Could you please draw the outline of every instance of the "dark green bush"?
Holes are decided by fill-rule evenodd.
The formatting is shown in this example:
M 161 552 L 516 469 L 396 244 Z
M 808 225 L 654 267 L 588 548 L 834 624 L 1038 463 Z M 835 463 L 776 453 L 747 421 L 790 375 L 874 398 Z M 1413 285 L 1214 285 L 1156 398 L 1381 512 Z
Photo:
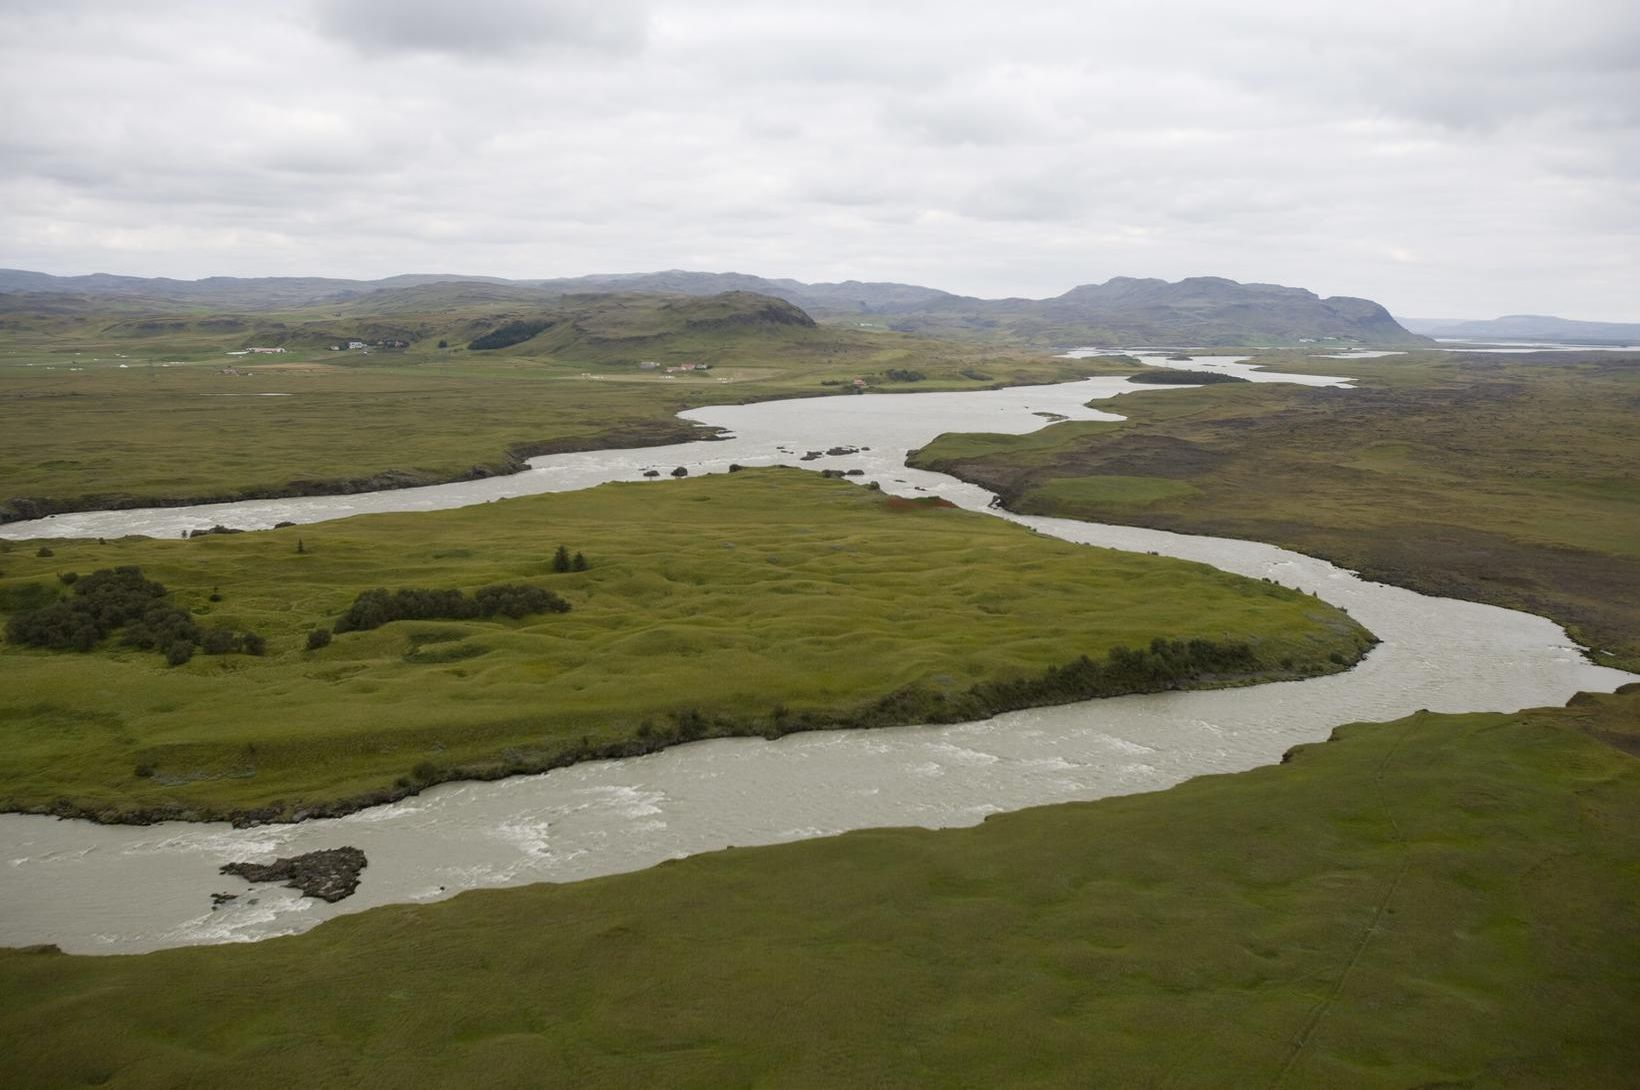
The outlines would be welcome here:
M 163 585 L 145 578 L 136 566 L 100 570 L 72 581 L 73 594 L 14 614 L 5 626 L 9 642 L 58 650 L 90 651 L 96 644 L 119 629 L 123 645 L 162 652 L 173 665 L 188 661 L 196 645 L 203 644 L 207 654 L 219 654 L 240 651 L 260 655 L 266 644 L 253 633 L 238 634 L 219 626 L 203 632 L 188 612 L 163 600 L 168 592 Z M 186 644 L 186 655 L 178 648 Z
M 499 615 L 517 618 L 536 613 L 570 611 L 570 604 L 556 593 L 526 584 L 498 584 L 481 588 L 471 597 L 456 589 L 432 589 L 402 588 L 392 592 L 382 588 L 361 592 L 334 627 L 336 633 L 373 629 L 397 620 L 454 620 L 490 618 Z
M 135 566 L 100 570 L 77 581 L 69 598 L 16 614 L 8 622 L 6 632 L 9 641 L 26 645 L 60 649 L 88 650 L 115 629 L 142 618 L 166 592 L 162 585 L 146 580 Z

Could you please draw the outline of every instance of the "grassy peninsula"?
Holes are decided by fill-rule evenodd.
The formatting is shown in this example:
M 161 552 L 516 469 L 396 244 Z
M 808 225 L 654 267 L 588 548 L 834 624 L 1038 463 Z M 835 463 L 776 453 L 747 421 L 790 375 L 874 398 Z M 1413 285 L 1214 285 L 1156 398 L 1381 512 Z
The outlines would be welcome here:
M 697 856 L 632 874 L 566 885 L 466 893 L 440 905 L 387 907 L 332 920 L 301 937 L 110 958 L 0 950 L 0 1081 L 36 1087 L 285 1086 L 366 1082 L 383 1086 L 957 1087 L 1111 1085 L 1339 1087 L 1480 1086 L 1590 1088 L 1626 1085 L 1640 1064 L 1640 937 L 1631 908 L 1640 898 L 1640 692 L 1514 714 L 1418 715 L 1391 723 L 1350 725 L 1279 766 L 1194 780 L 1169 791 L 993 816 L 974 829 L 864 831 L 821 840 Z
M 1551 616 L 1596 653 L 1596 662 L 1640 670 L 1640 449 L 1634 425 L 1640 400 L 1640 358 L 1611 353 L 1533 357 L 1425 353 L 1343 362 L 1288 353 L 1268 356 L 1269 365 L 1355 377 L 1359 390 L 1237 383 L 1195 390 L 1127 395 L 1115 407 L 1129 419 L 1116 423 L 1066 422 L 1026 436 L 944 435 L 916 454 L 911 463 L 982 483 L 1017 511 L 1261 540 L 1317 555 L 1381 580 L 1428 593 L 1477 600 Z
M 274 531 L 172 540 L 51 541 L 43 557 L 32 541 L 0 551 L 0 609 L 12 614 L 73 590 L 61 577 L 133 565 L 200 625 L 259 635 L 264 654 L 195 655 L 182 666 L 111 636 L 86 653 L 0 645 L 0 807 L 86 814 L 112 819 L 144 815 L 287 817 L 381 801 L 445 779 L 500 776 L 716 735 L 975 718 L 1006 708 L 1143 689 L 1242 683 L 1345 669 L 1372 638 L 1339 610 L 1299 592 L 1177 560 L 1066 544 L 982 515 L 894 497 L 797 470 L 766 469 L 706 478 L 613 485 L 441 512 L 379 515 Z M 309 650 L 310 631 L 331 628 L 365 590 L 472 590 L 500 584 L 537 586 L 565 599 L 571 611 L 486 619 L 403 620 L 337 635 Z M 554 571 L 557 546 L 585 555 L 586 571 Z M 1169 646 L 1152 656 L 1152 641 L 1208 641 L 1204 658 Z M 1244 659 L 1219 661 L 1212 649 L 1247 648 Z M 1111 668 L 1090 683 L 1080 660 Z M 1110 660 L 1123 645 L 1144 661 Z

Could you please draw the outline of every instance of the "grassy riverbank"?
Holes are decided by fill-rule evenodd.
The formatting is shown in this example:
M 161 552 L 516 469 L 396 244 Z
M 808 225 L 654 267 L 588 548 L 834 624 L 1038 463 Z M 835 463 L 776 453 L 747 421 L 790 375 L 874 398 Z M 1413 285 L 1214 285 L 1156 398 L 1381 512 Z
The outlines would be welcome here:
M 370 490 L 510 472 L 531 454 L 679 442 L 712 434 L 674 418 L 686 407 L 848 392 L 857 377 L 879 391 L 918 391 L 1053 382 L 1126 369 L 1107 361 L 1055 359 L 1043 354 L 832 326 L 818 327 L 763 317 L 759 297 L 682 300 L 656 296 L 612 296 L 565 301 L 546 311 L 557 323 L 530 341 L 497 351 L 468 351 L 468 338 L 532 311 L 494 302 L 462 305 L 441 296 L 413 300 L 420 309 L 382 314 L 346 307 L 233 317 L 186 312 L 151 318 L 117 312 L 27 315 L 0 325 L 0 521 L 72 510 Z M 407 338 L 408 347 L 334 352 L 327 345 L 352 335 Z M 228 356 L 247 345 L 284 346 L 279 355 Z M 665 365 L 710 364 L 710 369 L 667 374 Z
M 152 1087 L 187 1085 L 626 1086 L 1409 1086 L 1611 1087 L 1627 1084 L 1640 1063 L 1640 937 L 1631 910 L 1640 895 L 1640 692 L 1513 714 L 1427 715 L 1344 728 L 1280 766 L 1195 780 L 1166 792 L 997 815 L 972 830 L 874 830 L 783 846 L 725 851 L 602 880 L 465 894 L 441 905 L 389 907 L 334 920 L 301 937 L 108 958 L 0 951 L 0 1074 L 10 1085 Z
M 1550 616 L 1594 649 L 1600 663 L 1640 670 L 1640 444 L 1635 439 L 1635 407 L 1640 404 L 1640 359 L 1608 353 L 1534 358 L 1427 353 L 1367 360 L 1310 360 L 1293 353 L 1270 358 L 1306 372 L 1355 376 L 1357 391 L 1233 383 L 1194 391 L 1126 395 L 1117 407 L 1129 420 L 1119 423 L 1064 422 L 1029 436 L 946 435 L 916 454 L 912 464 L 948 472 L 998 491 L 1012 510 L 1266 541 L 1327 558 L 1376 579 L 1430 593 L 1478 600 Z
M 135 564 L 203 625 L 254 631 L 267 641 L 266 655 L 197 655 L 183 667 L 111 640 L 89 654 L 0 646 L 0 806 L 104 815 L 183 811 L 191 816 L 265 810 L 271 817 L 396 797 L 440 780 L 532 771 L 595 755 L 644 751 L 692 737 L 971 718 L 1009 707 L 1100 695 L 1076 676 L 1047 673 L 1085 655 L 1100 661 L 1117 645 L 1146 649 L 1154 638 L 1249 645 L 1250 662 L 1176 677 L 1181 685 L 1228 684 L 1338 670 L 1355 660 L 1371 636 L 1336 609 L 1298 592 L 1171 559 L 1069 545 L 981 515 L 900 499 L 798 470 L 768 469 L 700 479 L 615 485 L 442 512 L 369 516 L 274 531 L 173 540 L 54 541 L 43 558 L 31 542 L 0 553 L 0 593 L 13 611 L 59 587 L 59 575 Z M 361 591 L 376 587 L 461 588 L 522 581 L 565 597 L 573 611 L 514 620 L 402 621 L 306 650 L 309 630 L 332 624 Z M 557 545 L 586 554 L 589 571 L 553 573 Z

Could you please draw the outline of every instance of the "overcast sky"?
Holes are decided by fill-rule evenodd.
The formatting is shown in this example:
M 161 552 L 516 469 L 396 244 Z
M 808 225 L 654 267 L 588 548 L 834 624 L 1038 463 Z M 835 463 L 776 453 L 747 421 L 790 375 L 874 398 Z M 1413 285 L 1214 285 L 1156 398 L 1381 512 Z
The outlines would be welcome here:
M 1480 318 L 1521 311 L 1640 322 L 1640 13 L 1634 0 L 1088 0 L 1078 3 L 686 0 L 268 0 L 254 5 L 186 0 L 0 0 L 0 264 L 63 274 L 380 276 L 415 271 L 530 277 L 683 268 L 824 280 L 893 279 L 981 295 L 1049 295 L 1114 276 L 1220 275 L 1375 298 L 1403 316 Z

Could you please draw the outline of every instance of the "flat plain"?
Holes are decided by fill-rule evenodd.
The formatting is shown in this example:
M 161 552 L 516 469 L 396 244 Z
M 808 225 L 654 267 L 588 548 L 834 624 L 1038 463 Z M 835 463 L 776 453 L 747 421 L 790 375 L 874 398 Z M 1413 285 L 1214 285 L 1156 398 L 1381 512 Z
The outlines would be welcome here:
M 656 296 L 584 297 L 548 310 L 493 301 L 466 302 L 446 291 L 412 298 L 426 309 L 380 312 L 387 302 L 237 316 L 116 309 L 108 300 L 68 308 L 69 313 L 0 310 L 0 519 L 35 517 L 62 511 L 373 490 L 511 472 L 525 457 L 546 453 L 675 443 L 714 434 L 675 418 L 692 406 L 850 393 L 857 378 L 879 393 L 1060 382 L 1132 367 L 1103 360 L 1069 360 L 1007 347 L 933 340 L 849 326 L 816 326 L 794 308 L 760 297 L 689 299 Z M 486 352 L 466 347 L 484 331 L 543 314 L 554 326 L 520 344 Z M 356 337 L 407 342 L 405 347 L 331 351 Z M 257 346 L 282 348 L 279 353 L 231 355 Z
M 1269 366 L 1356 377 L 1356 391 L 1249 383 L 1126 396 L 1117 406 L 1126 422 L 1064 422 L 1027 436 L 944 435 L 916 454 L 911 464 L 947 472 L 997 491 L 1011 510 L 1264 541 L 1322 557 L 1376 580 L 1546 615 L 1561 623 L 1605 665 L 1640 670 L 1640 463 L 1636 459 L 1635 421 L 1640 405 L 1640 359 L 1616 353 L 1530 357 L 1423 353 L 1348 361 L 1307 358 L 1291 353 L 1264 356 Z

